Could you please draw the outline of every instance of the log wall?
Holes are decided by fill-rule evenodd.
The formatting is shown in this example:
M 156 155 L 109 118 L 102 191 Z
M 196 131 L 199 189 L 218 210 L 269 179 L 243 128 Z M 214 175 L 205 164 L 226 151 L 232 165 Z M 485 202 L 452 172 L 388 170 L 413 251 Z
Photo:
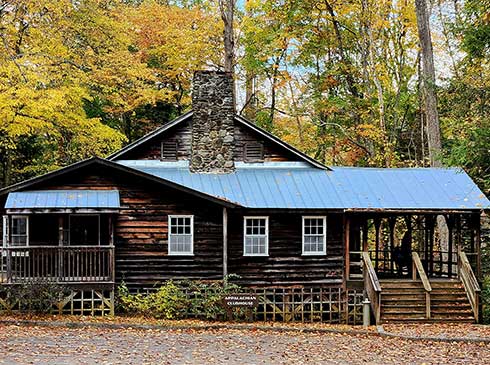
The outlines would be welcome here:
M 169 279 L 193 279 L 214 280 L 222 278 L 222 238 L 222 207 L 201 198 L 119 171 L 100 171 L 97 166 L 89 166 L 57 178 L 51 182 L 29 187 L 29 189 L 116 189 L 120 190 L 121 210 L 115 217 L 116 282 L 124 281 L 130 289 L 151 289 L 157 284 Z M 313 256 L 302 256 L 302 214 L 297 212 L 236 210 L 229 209 L 228 236 L 228 273 L 240 275 L 239 283 L 248 286 L 338 286 L 342 285 L 344 260 L 343 245 L 342 213 L 331 213 L 327 215 L 327 255 Z M 168 256 L 168 218 L 168 214 L 194 214 L 194 256 Z M 269 215 L 269 257 L 243 257 L 243 215 Z M 304 215 L 324 215 L 327 213 L 315 211 Z
M 56 183 L 37 187 L 47 189 L 116 189 L 120 190 L 121 206 L 120 214 L 115 215 L 116 276 L 117 283 L 123 281 L 132 289 L 150 289 L 156 284 L 169 279 L 220 279 L 222 275 L 222 230 L 221 226 L 222 208 L 217 205 L 183 192 L 175 190 L 142 178 L 132 177 L 121 172 L 110 172 L 110 177 L 102 177 L 99 172 L 92 169 L 85 169 L 56 180 Z M 185 214 L 194 215 L 194 256 L 168 256 L 168 236 L 167 223 L 169 214 Z
M 344 259 L 343 236 L 343 225 L 342 214 L 332 213 L 327 216 L 327 255 L 311 256 L 302 256 L 302 214 L 296 213 L 267 212 L 268 211 L 237 211 L 229 214 L 229 272 L 240 275 L 239 283 L 255 286 L 286 286 L 299 285 L 334 286 L 342 284 Z M 243 256 L 243 215 L 269 216 L 269 257 L 257 257 Z M 324 212 L 310 212 L 304 215 L 326 215 Z

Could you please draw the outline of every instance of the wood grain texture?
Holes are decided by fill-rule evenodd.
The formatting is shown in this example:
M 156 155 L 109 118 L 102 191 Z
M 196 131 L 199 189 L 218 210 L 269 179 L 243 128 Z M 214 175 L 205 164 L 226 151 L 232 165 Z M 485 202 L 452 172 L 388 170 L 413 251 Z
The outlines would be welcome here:
M 177 144 L 177 160 L 189 160 L 191 152 L 191 138 L 192 118 L 172 128 L 155 138 L 139 146 L 125 155 L 124 159 L 154 159 L 161 160 L 161 147 L 162 141 L 175 141 Z M 234 135 L 235 139 L 234 152 L 233 156 L 235 161 L 245 161 L 244 150 L 246 144 L 256 142 L 263 143 L 264 161 L 299 161 L 298 156 L 265 138 L 256 132 L 242 125 L 235 121 L 235 128 Z

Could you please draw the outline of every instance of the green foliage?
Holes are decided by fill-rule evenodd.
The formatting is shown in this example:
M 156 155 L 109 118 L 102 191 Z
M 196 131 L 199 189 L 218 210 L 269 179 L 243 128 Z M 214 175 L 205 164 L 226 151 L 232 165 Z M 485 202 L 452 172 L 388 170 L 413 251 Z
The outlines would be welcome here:
M 490 276 L 486 276 L 482 284 L 481 298 L 482 302 L 483 312 L 483 323 L 488 324 L 490 324 Z
M 16 310 L 23 312 L 41 314 L 46 314 L 50 313 L 55 305 L 71 292 L 65 287 L 48 282 L 35 283 L 6 286 L 0 286 L 0 299 L 2 302 L 2 306 L 0 308 L 7 311 Z
M 490 56 L 490 0 L 466 0 L 464 6 L 464 13 L 465 17 L 462 29 L 463 38 L 462 47 L 468 54 L 471 58 L 482 58 Z
M 205 319 L 215 319 L 224 318 L 225 312 L 222 303 L 222 299 L 225 294 L 240 292 L 240 287 L 230 282 L 228 278 L 222 281 L 215 281 L 209 282 L 188 280 L 175 282 L 171 280 L 158 288 L 154 292 L 131 294 L 126 286 L 123 282 L 118 289 L 118 303 L 117 308 L 119 312 L 133 314 L 140 314 L 160 319 L 180 319 L 189 317 Z

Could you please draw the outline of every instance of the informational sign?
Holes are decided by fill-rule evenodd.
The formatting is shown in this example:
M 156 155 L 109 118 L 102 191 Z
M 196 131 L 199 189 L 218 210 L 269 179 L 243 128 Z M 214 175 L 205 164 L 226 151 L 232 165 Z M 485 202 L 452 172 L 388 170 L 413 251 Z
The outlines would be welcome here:
M 226 295 L 223 300 L 225 305 L 229 307 L 243 307 L 252 308 L 257 306 L 258 304 L 258 298 L 256 295 L 252 294 L 229 294 L 231 295 Z
M 227 315 L 229 321 L 233 320 L 233 309 L 244 308 L 247 319 L 251 322 L 253 319 L 253 308 L 258 307 L 258 296 L 254 294 L 242 293 L 238 293 L 236 294 L 230 294 L 223 297 L 223 304 L 225 308 Z

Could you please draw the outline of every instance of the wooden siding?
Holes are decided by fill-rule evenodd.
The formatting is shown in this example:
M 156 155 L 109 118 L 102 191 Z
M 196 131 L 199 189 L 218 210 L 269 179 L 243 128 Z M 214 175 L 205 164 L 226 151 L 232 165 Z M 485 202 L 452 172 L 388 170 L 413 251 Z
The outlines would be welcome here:
M 222 207 L 202 199 L 118 170 L 100 170 L 100 166 L 87 166 L 28 189 L 119 189 L 121 199 L 121 212 L 115 215 L 116 283 L 123 281 L 132 289 L 151 289 L 157 284 L 169 279 L 194 279 L 213 280 L 222 278 L 222 234 Z M 228 273 L 240 275 L 239 283 L 249 286 L 342 286 L 344 257 L 343 250 L 343 216 L 339 213 L 328 213 L 327 218 L 327 255 L 311 256 L 302 256 L 302 214 L 294 211 L 280 211 L 229 209 L 228 238 Z M 244 215 L 254 215 L 269 216 L 269 257 L 243 257 L 243 219 Z M 194 215 L 194 256 L 168 256 L 168 214 Z M 304 215 L 324 215 L 327 213 L 315 211 Z
M 240 275 L 239 283 L 255 286 L 279 286 L 306 285 L 337 286 L 342 284 L 343 276 L 344 253 L 343 240 L 343 214 L 327 214 L 327 254 L 316 256 L 302 256 L 302 214 L 291 212 L 278 213 L 277 211 L 269 213 L 262 210 L 253 212 L 236 211 L 229 214 L 229 272 Z M 269 216 L 269 257 L 243 257 L 243 215 L 260 216 Z M 326 215 L 324 211 L 305 214 L 306 215 Z
M 118 171 L 107 171 L 107 177 L 100 176 L 100 171 L 96 171 L 92 168 L 85 168 L 57 179 L 53 183 L 29 188 L 58 189 L 119 189 L 121 200 L 121 212 L 115 216 L 116 280 L 119 284 L 122 280 L 132 289 L 151 289 L 155 284 L 170 279 L 220 279 L 222 275 L 222 230 L 221 225 L 222 207 L 190 195 L 146 180 L 142 178 L 132 177 Z M 187 214 L 194 215 L 194 256 L 168 256 L 168 238 L 167 223 L 169 214 Z
M 161 145 L 162 141 L 173 141 L 177 142 L 177 160 L 189 160 L 191 152 L 191 136 L 192 120 L 189 120 L 168 130 L 161 135 L 139 146 L 125 155 L 123 159 L 161 159 Z M 235 134 L 234 157 L 235 161 L 245 161 L 244 150 L 246 144 L 255 142 L 263 143 L 264 161 L 299 161 L 298 156 L 265 138 L 256 132 L 236 122 L 235 123 Z

